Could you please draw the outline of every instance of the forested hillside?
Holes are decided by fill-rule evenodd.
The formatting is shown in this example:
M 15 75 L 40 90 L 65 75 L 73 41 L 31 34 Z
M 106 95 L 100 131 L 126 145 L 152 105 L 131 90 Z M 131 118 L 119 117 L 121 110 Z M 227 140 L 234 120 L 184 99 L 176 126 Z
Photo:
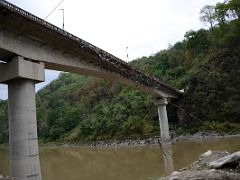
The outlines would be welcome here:
M 240 54 L 240 6 L 238 0 L 231 0 L 224 3 L 219 3 L 214 6 L 204 6 L 200 13 L 200 19 L 211 27 L 207 30 L 203 29 L 196 31 L 191 30 L 186 32 L 184 40 L 169 47 L 168 49 L 160 51 L 148 57 L 143 57 L 130 62 L 134 66 L 155 75 L 168 84 L 176 88 L 185 90 L 184 97 L 177 102 L 170 103 L 168 107 L 168 113 L 171 129 L 177 130 L 180 127 L 187 127 L 188 130 L 203 130 L 207 129 L 212 130 L 239 131 L 240 127 Z M 139 136 L 159 132 L 157 109 L 154 103 L 155 99 L 148 95 L 135 89 L 125 86 L 116 82 L 110 82 L 95 78 L 82 76 L 66 73 L 61 73 L 58 79 L 48 85 L 37 93 L 37 105 L 38 131 L 40 139 L 46 142 L 51 141 L 62 140 L 71 142 L 80 141 L 89 141 L 94 140 L 124 138 L 132 136 Z M 7 141 L 7 111 L 6 101 L 0 101 L 0 143 Z M 182 115 L 179 123 L 176 113 L 177 110 Z

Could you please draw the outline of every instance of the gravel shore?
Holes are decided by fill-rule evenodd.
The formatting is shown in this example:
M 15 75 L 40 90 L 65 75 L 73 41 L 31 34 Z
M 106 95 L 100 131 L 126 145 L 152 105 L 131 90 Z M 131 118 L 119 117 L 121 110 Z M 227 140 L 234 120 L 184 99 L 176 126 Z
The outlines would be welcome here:
M 152 145 L 156 145 L 160 143 L 161 143 L 161 141 L 160 137 L 153 137 L 145 139 L 140 139 L 118 140 L 97 141 L 96 141 L 88 143 L 67 143 L 47 144 L 43 144 L 43 146 L 69 146 L 83 146 L 98 147 L 102 147 L 121 146 L 135 146 Z M 240 137 L 240 134 L 230 135 L 232 134 L 225 134 L 213 132 L 197 132 L 199 133 L 191 134 L 186 134 L 178 136 L 173 136 L 171 140 L 172 143 L 181 142 L 187 142 L 199 140 L 207 140 L 214 139 L 223 138 Z

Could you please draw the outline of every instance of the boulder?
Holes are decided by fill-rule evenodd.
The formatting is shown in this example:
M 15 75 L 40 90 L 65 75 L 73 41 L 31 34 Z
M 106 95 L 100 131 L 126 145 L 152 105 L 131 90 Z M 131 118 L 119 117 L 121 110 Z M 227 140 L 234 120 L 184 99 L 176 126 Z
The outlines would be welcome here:
M 200 157 L 204 157 L 212 155 L 212 151 L 210 150 L 207 151 L 201 155 L 200 156 Z
M 209 166 L 210 168 L 219 169 L 227 166 L 231 164 L 239 164 L 240 160 L 240 151 L 233 153 L 229 155 L 223 157 L 217 160 L 210 163 Z

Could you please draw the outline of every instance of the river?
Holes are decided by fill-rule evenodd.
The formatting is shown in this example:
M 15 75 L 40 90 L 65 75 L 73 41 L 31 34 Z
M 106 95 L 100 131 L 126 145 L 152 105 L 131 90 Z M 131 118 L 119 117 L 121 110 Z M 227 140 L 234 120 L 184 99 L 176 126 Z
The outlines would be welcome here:
M 177 170 L 187 166 L 198 158 L 200 154 L 210 149 L 213 150 L 227 150 L 231 152 L 240 150 L 240 137 L 236 137 L 232 138 L 225 138 L 206 140 L 201 140 L 190 142 L 179 142 L 175 143 L 171 146 L 167 146 L 167 153 L 163 152 L 164 148 L 157 145 L 138 146 L 130 147 L 64 147 L 60 146 L 50 147 L 40 147 L 40 160 L 43 180 L 96 180 L 94 179 L 103 180 L 153 180 L 170 173 L 173 169 Z M 8 175 L 9 159 L 8 148 L 0 148 L 0 174 Z

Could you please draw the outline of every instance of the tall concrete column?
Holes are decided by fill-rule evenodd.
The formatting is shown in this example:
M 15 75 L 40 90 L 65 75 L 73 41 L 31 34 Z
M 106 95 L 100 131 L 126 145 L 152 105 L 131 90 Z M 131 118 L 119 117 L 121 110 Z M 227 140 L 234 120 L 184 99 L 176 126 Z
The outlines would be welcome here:
M 8 100 L 9 122 L 9 135 L 10 157 L 10 175 L 17 178 L 19 180 L 41 180 L 41 174 L 39 158 L 38 140 L 37 133 L 36 105 L 35 102 L 35 83 L 40 82 L 44 80 L 44 67 L 43 65 L 24 60 L 22 57 L 15 57 L 12 61 L 5 64 L 1 64 L 0 69 L 0 82 L 8 84 Z
M 167 114 L 166 105 L 168 104 L 167 100 L 163 99 L 158 99 L 160 100 L 157 100 L 156 104 L 158 108 L 159 121 L 160 125 L 160 132 L 161 140 L 164 141 L 168 141 L 170 140 L 169 127 Z
M 36 108 L 35 101 L 35 83 L 33 80 L 23 79 L 13 80 L 8 83 L 8 94 L 9 122 L 9 129 L 10 161 L 10 175 L 14 177 L 18 177 L 20 179 L 41 179 L 39 156 L 38 144 L 37 133 Z

